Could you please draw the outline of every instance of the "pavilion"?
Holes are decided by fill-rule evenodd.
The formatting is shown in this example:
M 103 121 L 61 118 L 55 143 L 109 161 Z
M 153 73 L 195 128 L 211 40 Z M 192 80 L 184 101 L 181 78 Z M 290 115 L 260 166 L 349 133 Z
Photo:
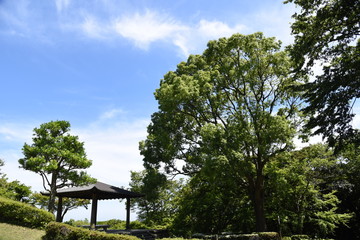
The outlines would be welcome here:
M 96 183 L 83 186 L 60 189 L 57 191 L 56 195 L 58 198 L 58 207 L 57 212 L 56 221 L 61 221 L 62 205 L 62 198 L 65 197 L 69 198 L 90 199 L 92 200 L 92 205 L 90 227 L 94 230 L 96 225 L 97 211 L 97 204 L 98 200 L 103 200 L 127 198 L 126 207 L 127 212 L 126 217 L 126 228 L 130 230 L 130 199 L 133 198 L 143 197 L 145 195 L 138 193 L 128 191 L 118 187 L 113 186 L 100 182 L 96 182 Z M 48 192 L 41 194 L 49 196 L 51 194 Z

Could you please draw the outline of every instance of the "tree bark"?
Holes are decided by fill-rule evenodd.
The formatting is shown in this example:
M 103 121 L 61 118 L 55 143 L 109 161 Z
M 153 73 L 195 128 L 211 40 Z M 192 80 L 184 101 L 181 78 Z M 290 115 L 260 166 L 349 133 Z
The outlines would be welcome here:
M 54 213 L 55 209 L 55 200 L 57 191 L 56 186 L 56 179 L 57 181 L 55 174 L 52 174 L 51 184 L 50 189 L 50 194 L 48 206 L 48 211 L 52 213 Z
M 58 222 L 62 222 L 63 219 L 62 214 L 62 197 L 58 197 L 58 205 L 57 210 L 56 221 Z
M 266 225 L 265 215 L 264 202 L 265 202 L 264 197 L 264 177 L 261 170 L 260 172 L 258 169 L 256 177 L 250 181 L 250 193 L 252 197 L 252 200 L 255 214 L 256 226 L 256 231 L 259 232 L 265 232 L 267 228 Z

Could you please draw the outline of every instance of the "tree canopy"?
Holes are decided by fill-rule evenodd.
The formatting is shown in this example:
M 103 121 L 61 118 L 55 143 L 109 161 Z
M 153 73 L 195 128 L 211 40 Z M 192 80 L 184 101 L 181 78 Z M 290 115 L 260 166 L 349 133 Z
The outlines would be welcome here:
M 52 213 L 55 209 L 55 195 L 58 189 L 68 186 L 73 186 L 85 184 L 94 181 L 85 171 L 81 171 L 90 167 L 93 162 L 88 159 L 85 152 L 84 143 L 79 141 L 77 136 L 73 136 L 69 134 L 70 128 L 70 123 L 66 121 L 53 121 L 43 124 L 38 128 L 34 129 L 33 143 L 30 145 L 25 143 L 22 150 L 24 155 L 19 161 L 22 168 L 32 171 L 38 174 L 42 177 L 43 185 L 44 189 L 50 192 L 50 198 L 48 204 L 48 210 Z
M 359 143 L 359 139 L 357 131 L 353 129 L 351 122 L 354 116 L 353 107 L 356 101 L 360 96 L 360 4 L 359 0 L 288 0 L 300 7 L 300 12 L 293 15 L 295 21 L 292 25 L 292 33 L 295 37 L 295 42 L 291 49 L 291 55 L 297 65 L 294 69 L 297 74 L 309 74 L 316 63 L 322 65 L 322 73 L 316 76 L 314 81 L 305 85 L 305 91 L 304 98 L 308 105 L 304 110 L 311 115 L 309 123 L 306 125 L 311 129 L 315 129 L 314 134 L 322 134 L 328 141 L 331 146 L 336 146 L 339 150 L 345 142 L 353 141 Z
M 298 96 L 291 90 L 290 86 L 298 83 L 290 75 L 291 62 L 286 52 L 280 50 L 281 43 L 273 38 L 265 38 L 261 32 L 249 35 L 236 34 L 229 38 L 222 38 L 216 41 L 209 41 L 208 47 L 202 55 L 191 55 L 186 62 L 181 62 L 175 71 L 168 72 L 161 81 L 160 88 L 156 90 L 155 96 L 159 103 L 159 111 L 153 114 L 151 123 L 148 128 L 148 138 L 140 144 L 141 152 L 144 156 L 145 167 L 154 168 L 159 168 L 163 163 L 167 172 L 174 174 L 180 173 L 194 176 L 205 170 L 210 175 L 217 166 L 228 165 L 227 172 L 239 186 L 247 187 L 255 211 L 257 232 L 266 230 L 264 206 L 264 166 L 279 153 L 292 149 L 292 141 L 296 134 L 296 128 L 300 120 L 297 114 L 298 106 Z

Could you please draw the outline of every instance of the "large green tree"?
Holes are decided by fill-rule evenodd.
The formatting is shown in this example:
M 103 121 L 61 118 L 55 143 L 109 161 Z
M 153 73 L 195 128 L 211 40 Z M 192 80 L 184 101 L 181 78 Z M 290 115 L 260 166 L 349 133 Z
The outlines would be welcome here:
M 163 165 L 168 173 L 178 174 L 179 173 L 194 176 L 201 171 L 212 171 L 212 166 L 220 164 L 227 164 L 231 166 L 226 174 L 233 177 L 233 181 L 237 182 L 239 186 L 245 186 L 252 202 L 255 215 L 257 231 L 265 231 L 266 227 L 264 203 L 264 184 L 265 180 L 264 167 L 276 155 L 292 148 L 292 140 L 296 133 L 296 129 L 299 119 L 297 115 L 297 98 L 289 86 L 293 85 L 294 81 L 290 74 L 291 63 L 286 52 L 280 51 L 281 43 L 272 38 L 265 38 L 261 32 L 249 35 L 236 34 L 229 38 L 222 38 L 216 41 L 209 41 L 208 47 L 202 55 L 191 55 L 186 62 L 181 62 L 175 71 L 168 72 L 161 81 L 160 88 L 156 90 L 155 96 L 159 103 L 159 111 L 152 115 L 152 123 L 148 126 L 148 138 L 139 145 L 142 153 L 146 167 L 158 168 Z
M 91 167 L 92 161 L 88 159 L 85 152 L 84 143 L 79 141 L 77 136 L 73 136 L 69 134 L 70 128 L 70 123 L 67 121 L 52 121 L 43 124 L 38 128 L 34 129 L 33 143 L 30 145 L 25 143 L 22 149 L 24 157 L 19 160 L 21 167 L 39 174 L 42 178 L 44 189 L 50 192 L 50 196 L 48 204 L 48 212 L 54 212 L 55 208 L 55 196 L 58 189 L 70 186 L 82 185 L 94 181 L 85 171 L 81 170 Z
M 355 102 L 360 96 L 360 42 L 359 38 L 360 32 L 360 1 L 356 0 L 289 0 L 286 2 L 292 2 L 300 7 L 300 11 L 292 16 L 296 20 L 292 25 L 292 32 L 295 37 L 295 42 L 291 49 L 291 55 L 296 63 L 295 72 L 298 74 L 309 74 L 316 63 L 321 64 L 323 72 L 315 76 L 315 80 L 305 85 L 305 93 L 304 98 L 308 105 L 305 110 L 312 115 L 307 126 L 311 129 L 315 129 L 314 134 L 321 134 L 326 138 L 331 146 L 337 145 L 337 149 L 341 148 L 345 140 L 353 139 L 353 142 L 360 142 L 357 132 L 352 128 L 351 124 L 354 114 L 353 107 Z

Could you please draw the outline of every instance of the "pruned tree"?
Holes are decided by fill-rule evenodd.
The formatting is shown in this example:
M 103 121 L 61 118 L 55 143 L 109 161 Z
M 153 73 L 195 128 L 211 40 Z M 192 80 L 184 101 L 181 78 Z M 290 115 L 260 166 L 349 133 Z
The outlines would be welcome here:
M 49 212 L 54 212 L 55 208 L 55 198 L 57 190 L 69 186 L 74 186 L 86 184 L 95 181 L 86 172 L 81 170 L 91 167 L 92 161 L 88 159 L 85 152 L 84 143 L 79 141 L 77 136 L 73 136 L 69 134 L 70 128 L 70 123 L 67 121 L 52 121 L 43 124 L 38 128 L 34 129 L 33 143 L 30 145 L 25 143 L 22 149 L 24 157 L 19 160 L 20 166 L 26 170 L 32 171 L 40 175 L 42 179 L 44 189 L 50 192 L 50 196 L 47 208 Z

